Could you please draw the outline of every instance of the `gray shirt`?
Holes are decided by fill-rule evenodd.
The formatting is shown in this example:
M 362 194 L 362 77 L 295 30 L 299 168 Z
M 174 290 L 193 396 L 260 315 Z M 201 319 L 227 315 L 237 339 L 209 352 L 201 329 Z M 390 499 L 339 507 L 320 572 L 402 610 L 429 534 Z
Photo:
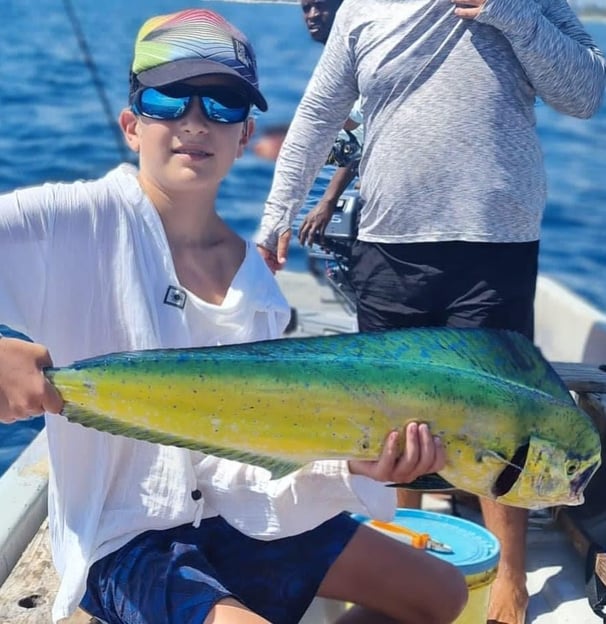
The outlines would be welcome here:
M 606 61 L 565 0 L 488 0 L 478 18 L 470 21 L 456 18 L 451 0 L 343 0 L 328 41 L 297 110 L 277 162 L 272 186 L 256 241 L 274 251 L 278 235 L 289 229 L 354 101 L 360 94 L 364 102 L 365 142 L 360 168 L 361 194 L 364 203 L 358 236 L 362 241 L 392 243 L 455 240 L 494 242 L 537 241 L 546 197 L 545 172 L 537 134 L 534 108 L 536 96 L 562 113 L 588 118 L 598 110 L 606 81 Z

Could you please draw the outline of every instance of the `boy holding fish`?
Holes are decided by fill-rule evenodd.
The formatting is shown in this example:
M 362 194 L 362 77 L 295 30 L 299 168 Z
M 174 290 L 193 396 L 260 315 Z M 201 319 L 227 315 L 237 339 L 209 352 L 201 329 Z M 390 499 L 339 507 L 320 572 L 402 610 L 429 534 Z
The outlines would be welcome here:
M 129 105 L 118 119 L 127 143 L 139 156 L 139 169 L 124 164 L 98 180 L 23 189 L 0 197 L 0 320 L 10 327 L 37 340 L 34 344 L 7 336 L 0 340 L 0 421 L 10 422 L 45 412 L 50 457 L 49 518 L 54 559 L 62 580 L 52 613 L 54 622 L 69 616 L 79 606 L 108 624 L 191 623 L 285 624 L 298 621 L 316 594 L 364 605 L 344 616 L 352 622 L 451 622 L 462 610 L 467 594 L 464 578 L 454 567 L 358 524 L 344 510 L 387 519 L 395 512 L 395 492 L 383 482 L 406 482 L 444 467 L 444 450 L 425 425 L 410 424 L 406 430 L 406 452 L 400 455 L 400 433 L 391 432 L 377 461 L 318 461 L 278 480 L 261 468 L 192 451 L 109 434 L 70 423 L 60 415 L 64 401 L 43 373 L 45 368 L 108 352 L 218 345 L 278 338 L 289 320 L 289 308 L 254 245 L 241 240 L 215 212 L 218 187 L 255 130 L 250 107 L 268 108 L 258 86 L 254 52 L 245 36 L 214 12 L 194 9 L 148 19 L 137 35 L 130 82 Z M 434 599 L 435 587 L 440 587 L 440 601 Z

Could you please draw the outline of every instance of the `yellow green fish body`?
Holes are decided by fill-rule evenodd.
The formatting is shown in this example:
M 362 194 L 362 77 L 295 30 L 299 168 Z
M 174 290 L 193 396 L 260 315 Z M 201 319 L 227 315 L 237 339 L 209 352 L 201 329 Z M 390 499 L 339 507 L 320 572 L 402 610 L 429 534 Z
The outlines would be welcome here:
M 578 409 L 556 373 L 529 341 L 517 333 L 493 330 L 433 328 L 280 340 L 207 348 L 145 351 L 107 355 L 46 372 L 67 402 L 63 413 L 72 421 L 107 431 L 262 465 L 281 475 L 307 462 L 325 458 L 377 458 L 387 432 L 402 428 L 411 420 L 427 422 L 446 447 L 447 465 L 441 473 L 411 485 L 431 489 L 452 486 L 509 504 L 531 508 L 583 502 L 582 491 L 600 463 L 600 438 L 589 417 Z

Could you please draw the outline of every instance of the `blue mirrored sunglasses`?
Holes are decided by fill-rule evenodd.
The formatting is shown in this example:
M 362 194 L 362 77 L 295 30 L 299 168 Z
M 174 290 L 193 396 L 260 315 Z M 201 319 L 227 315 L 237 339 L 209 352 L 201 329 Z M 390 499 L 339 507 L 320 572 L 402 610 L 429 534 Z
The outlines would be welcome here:
M 186 85 L 160 89 L 148 87 L 140 90 L 136 93 L 132 106 L 133 113 L 146 117 L 159 120 L 177 120 L 185 115 L 193 98 L 197 98 L 202 112 L 211 121 L 224 124 L 233 124 L 245 121 L 249 115 L 251 104 L 244 94 L 228 87 L 215 86 L 201 87 L 193 87 Z

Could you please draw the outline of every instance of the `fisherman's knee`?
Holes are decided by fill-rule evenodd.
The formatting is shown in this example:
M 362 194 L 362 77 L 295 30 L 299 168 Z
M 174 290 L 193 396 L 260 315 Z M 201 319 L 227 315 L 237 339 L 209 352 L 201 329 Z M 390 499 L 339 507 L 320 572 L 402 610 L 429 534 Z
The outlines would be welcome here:
M 431 587 L 414 595 L 403 590 L 399 607 L 399 617 L 394 618 L 399 622 L 405 623 L 442 624 L 452 624 L 457 618 L 466 606 L 468 598 L 468 590 L 465 578 L 456 567 L 444 562 L 432 566 L 431 579 Z
M 418 620 L 420 621 L 433 624 L 450 624 L 456 620 L 467 604 L 468 598 L 468 589 L 464 575 L 455 567 L 449 564 L 445 564 L 444 568 L 439 571 L 433 578 L 435 585 L 435 599 L 428 606 L 428 613 Z

